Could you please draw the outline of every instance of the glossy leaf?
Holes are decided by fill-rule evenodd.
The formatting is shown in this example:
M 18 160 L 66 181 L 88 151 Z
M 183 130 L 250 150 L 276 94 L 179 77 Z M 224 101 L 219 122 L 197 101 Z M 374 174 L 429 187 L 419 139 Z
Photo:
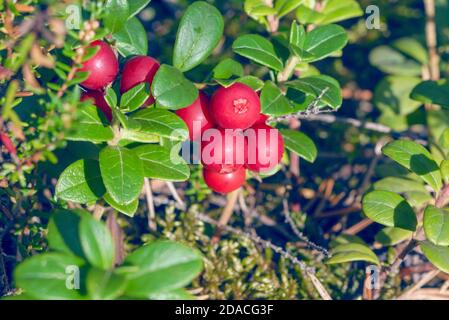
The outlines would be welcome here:
M 307 62 L 320 60 L 325 58 L 337 51 L 342 49 L 347 43 L 348 39 L 346 31 L 343 27 L 336 25 L 330 25 L 320 26 L 314 29 L 306 35 L 306 37 L 303 48 L 308 53 L 312 54 L 313 58 L 305 59 Z
M 358 2 L 354 0 L 328 0 L 325 4 L 323 11 L 322 9 L 322 14 L 323 18 L 319 20 L 319 24 L 324 24 L 333 23 L 345 20 L 352 18 L 361 16 L 363 15 L 363 11 L 360 6 Z
M 105 4 L 105 8 L 104 9 L 105 15 L 103 19 L 105 25 L 108 30 L 112 33 L 114 33 L 122 29 L 125 25 L 125 24 L 129 17 L 130 12 L 129 11 L 129 7 L 128 0 L 107 0 Z
M 411 59 L 407 59 L 404 55 L 392 48 L 387 46 L 379 46 L 372 50 L 369 56 L 369 60 L 371 64 L 379 69 L 384 72 L 389 74 L 407 76 L 417 76 L 421 75 L 421 65 L 416 61 Z
M 398 244 L 406 240 L 411 238 L 413 234 L 413 232 L 411 231 L 399 228 L 390 227 L 386 227 L 377 233 L 375 237 L 375 240 L 384 246 L 393 246 Z
M 271 42 L 265 38 L 259 35 L 249 34 L 251 35 L 244 35 L 237 38 L 234 42 L 232 46 L 233 50 L 238 54 L 254 61 L 277 71 L 281 71 L 283 68 L 283 64 L 281 59 L 277 55 Z
M 77 112 L 77 117 L 75 122 L 70 130 L 66 135 L 67 140 L 82 141 L 88 141 L 96 143 L 112 140 L 114 135 L 112 130 L 106 117 L 103 112 L 96 107 L 92 105 L 87 105 L 78 107 Z
M 123 94 L 120 101 L 120 106 L 123 110 L 128 112 L 133 111 L 142 106 L 151 94 L 148 83 L 142 83 L 137 85 Z
M 412 99 L 425 103 L 437 104 L 449 109 L 449 82 L 446 80 L 432 81 L 424 81 L 418 84 L 413 90 L 410 95 Z
M 365 245 L 358 243 L 350 243 L 348 244 L 344 244 L 340 245 L 333 249 L 332 253 L 332 257 L 326 262 L 329 264 L 333 264 L 349 262 L 356 261 L 365 261 L 373 263 L 379 265 L 380 263 L 376 255 L 370 248 Z
M 132 0 L 130 1 L 129 2 L 129 17 L 133 17 L 143 10 L 151 1 L 152 0 Z
M 285 129 L 281 129 L 280 132 L 283 136 L 285 147 L 296 154 L 309 162 L 314 162 L 316 158 L 317 154 L 317 149 L 312 139 L 303 133 L 295 130 Z
M 331 107 L 335 109 L 341 106 L 342 102 L 342 96 L 340 86 L 338 82 L 334 79 L 328 76 L 321 75 L 319 76 L 312 76 L 299 79 L 291 81 L 286 83 L 287 86 L 303 92 L 315 98 L 316 98 L 322 95 L 321 101 L 325 103 Z
M 125 264 L 138 267 L 138 270 L 128 274 L 129 283 L 126 291 L 128 295 L 135 297 L 148 297 L 152 294 L 181 288 L 190 283 L 199 273 L 202 269 L 202 258 L 199 252 L 184 245 L 168 241 L 157 241 L 147 246 L 141 247 L 126 258 Z
M 421 145 L 415 142 L 407 140 L 396 140 L 386 145 L 382 150 L 384 154 L 400 164 L 401 165 L 417 174 L 436 191 L 439 191 L 442 185 L 442 177 L 438 165 L 433 159 L 430 153 Z
M 98 161 L 81 159 L 73 163 L 63 171 L 56 186 L 56 196 L 61 199 L 78 203 L 88 203 L 96 200 L 102 197 L 106 191 L 102 179 Z
M 152 85 L 152 92 L 159 106 L 165 108 L 175 110 L 189 106 L 195 101 L 198 96 L 198 91 L 194 84 L 185 78 L 183 74 L 176 68 L 166 65 L 161 65 L 161 66 L 155 76 Z
M 430 205 L 425 209 L 423 220 L 423 226 L 425 233 L 428 240 L 437 245 L 445 246 L 449 246 L 449 211 L 444 209 L 440 209 L 434 206 Z
M 394 192 L 386 191 L 374 191 L 367 194 L 363 197 L 362 205 L 364 214 L 369 218 L 374 221 L 389 227 L 395 227 L 413 231 L 415 231 L 417 223 L 416 215 L 411 207 L 405 199 Z
M 213 78 L 218 79 L 228 79 L 234 76 L 238 77 L 242 77 L 244 74 L 243 66 L 235 60 L 231 59 L 228 58 L 220 62 L 213 70 Z
M 120 30 L 112 35 L 116 43 L 116 47 L 118 51 L 123 57 L 127 57 L 133 55 L 146 55 L 148 51 L 148 42 L 146 30 L 142 24 L 138 19 L 134 17 L 127 21 L 124 27 Z M 135 3 L 132 0 L 130 4 Z
M 188 166 L 184 160 L 176 153 L 172 153 L 170 149 L 157 145 L 145 145 L 136 148 L 134 151 L 143 163 L 144 173 L 145 177 L 156 179 L 172 181 L 184 181 L 188 179 L 190 175 L 190 171 Z
M 116 147 L 108 146 L 101 151 L 99 156 L 101 173 L 106 189 L 113 200 L 122 205 L 129 204 L 137 198 L 142 190 L 144 177 L 143 174 L 143 167 L 142 162 L 135 153 L 128 149 L 121 147 Z
M 157 135 L 163 137 L 181 141 L 188 139 L 188 129 L 184 122 L 177 116 L 173 113 L 162 109 L 147 108 L 138 111 L 129 117 L 132 125 L 131 128 L 135 131 L 139 131 L 146 134 Z
M 220 13 L 214 6 L 202 1 L 196 1 L 188 7 L 182 18 L 178 29 L 173 56 L 173 65 L 183 72 L 190 70 L 201 63 L 208 57 L 218 44 L 223 34 L 224 26 L 224 22 Z
M 445 246 L 438 246 L 431 243 L 427 241 L 422 241 L 424 242 L 420 242 L 420 247 L 425 255 L 433 265 L 435 265 L 437 268 L 446 273 L 449 273 L 449 247 Z
M 112 207 L 118 211 L 128 216 L 133 217 L 135 213 L 137 210 L 139 203 L 139 199 L 137 198 L 130 203 L 125 205 L 120 204 L 115 201 L 109 194 L 105 194 L 104 196 L 104 200 Z
M 88 271 L 86 281 L 86 285 L 88 294 L 90 299 L 97 300 L 112 300 L 117 298 L 121 296 L 124 292 L 127 284 L 126 279 L 124 276 L 117 274 L 112 271 L 105 271 L 97 268 L 93 268 Z
M 267 81 L 262 89 L 260 97 L 262 112 L 264 114 L 274 116 L 279 116 L 288 114 L 294 112 L 294 107 L 290 104 L 288 100 L 277 86 L 272 81 Z
M 82 216 L 79 228 L 81 244 L 86 258 L 90 263 L 92 265 L 103 270 L 108 270 L 112 268 L 114 264 L 115 248 L 109 229 L 101 222 L 96 220 L 91 216 Z
M 84 261 L 76 256 L 59 253 L 46 253 L 31 257 L 17 266 L 14 272 L 14 277 L 16 286 L 25 290 L 26 294 L 37 299 L 50 300 L 73 299 L 82 299 L 79 290 L 68 288 L 66 283 L 73 284 L 70 278 L 76 272 L 83 266 Z

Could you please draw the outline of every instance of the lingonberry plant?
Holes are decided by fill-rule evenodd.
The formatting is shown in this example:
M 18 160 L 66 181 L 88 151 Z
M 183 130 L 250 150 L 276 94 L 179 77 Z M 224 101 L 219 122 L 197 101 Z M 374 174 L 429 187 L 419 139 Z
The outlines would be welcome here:
M 445 47 L 437 48 L 432 0 L 425 0 L 422 12 L 427 15 L 426 36 L 413 22 L 414 37 L 383 28 L 371 30 L 361 17 L 368 1 L 342 0 L 311 0 L 180 1 L 121 0 L 57 2 L 0 0 L 0 211 L 0 293 L 10 298 L 51 299 L 210 299 L 387 298 L 402 262 L 417 252 L 428 268 L 449 272 L 449 224 L 445 207 L 449 197 L 449 147 L 447 81 L 439 79 L 447 64 L 437 62 Z M 375 266 L 380 277 L 374 292 L 367 287 L 364 261 Z M 408 26 L 412 15 L 401 16 L 407 9 L 386 13 L 385 24 L 397 18 Z M 395 296 L 406 286 L 405 279 L 397 288 Z M 332 130 L 321 125 L 332 124 Z M 382 230 L 373 221 L 385 226 Z

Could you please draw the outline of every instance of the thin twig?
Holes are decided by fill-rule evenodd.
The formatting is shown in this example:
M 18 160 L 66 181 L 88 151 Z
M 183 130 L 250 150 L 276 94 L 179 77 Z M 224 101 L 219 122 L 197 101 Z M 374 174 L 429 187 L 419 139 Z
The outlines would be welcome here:
M 177 191 L 173 183 L 174 182 L 166 181 L 166 184 L 173 197 L 180 207 L 186 209 L 186 205 L 184 201 L 182 200 Z
M 287 199 L 283 199 L 283 212 L 285 219 L 285 220 L 289 225 L 293 231 L 296 236 L 304 242 L 310 247 L 322 253 L 327 257 L 331 256 L 329 252 L 324 248 L 323 247 L 316 244 L 307 238 L 297 227 L 290 214 L 289 208 L 288 207 L 288 203 Z
M 144 187 L 145 193 L 148 209 L 148 226 L 150 230 L 155 231 L 157 228 L 155 220 L 155 211 L 153 195 L 150 182 L 148 178 L 144 178 Z
M 437 31 L 435 19 L 435 0 L 424 0 L 426 19 L 425 34 L 426 32 L 426 41 L 428 49 L 429 57 L 429 66 L 430 76 L 432 80 L 439 80 L 440 76 L 439 62 L 440 60 L 437 49 Z
M 219 227 L 213 237 L 211 241 L 213 244 L 218 242 L 220 237 L 221 227 L 225 226 L 228 223 L 232 216 L 234 209 L 235 206 L 237 202 L 240 191 L 241 192 L 240 188 L 228 194 L 227 201 L 226 205 L 222 213 L 218 222 L 219 223 Z

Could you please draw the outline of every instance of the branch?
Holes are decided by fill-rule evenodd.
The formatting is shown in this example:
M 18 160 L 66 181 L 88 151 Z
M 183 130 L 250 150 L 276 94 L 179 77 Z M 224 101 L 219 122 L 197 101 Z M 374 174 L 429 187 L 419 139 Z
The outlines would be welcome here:
M 432 80 L 440 80 L 440 75 L 439 64 L 440 58 L 438 54 L 437 47 L 437 35 L 435 19 L 435 0 L 424 0 L 426 19 L 425 34 L 426 32 L 426 41 L 428 49 L 429 59 L 429 66 L 430 76 Z
M 232 216 L 234 209 L 235 206 L 237 202 L 239 194 L 242 190 L 240 188 L 228 194 L 227 201 L 226 205 L 222 213 L 218 222 L 219 226 L 219 227 L 212 238 L 211 242 L 214 244 L 218 242 L 219 240 L 222 227 L 226 226 Z
M 155 221 L 155 212 L 153 196 L 150 182 L 148 178 L 144 178 L 144 187 L 146 198 L 148 209 L 148 225 L 150 229 L 150 230 L 155 231 L 157 227 Z

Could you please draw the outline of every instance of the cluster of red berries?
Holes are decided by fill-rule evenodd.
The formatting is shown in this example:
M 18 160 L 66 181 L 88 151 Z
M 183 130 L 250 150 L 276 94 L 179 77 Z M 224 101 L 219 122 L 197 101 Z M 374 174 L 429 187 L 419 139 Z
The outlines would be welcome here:
M 189 129 L 190 139 L 201 143 L 201 151 L 207 150 L 213 144 L 210 154 L 212 161 L 205 156 L 206 152 L 201 152 L 204 179 L 207 185 L 216 192 L 227 193 L 240 188 L 246 180 L 246 169 L 259 173 L 271 171 L 280 163 L 284 150 L 284 145 L 282 137 L 277 130 L 266 124 L 268 117 L 262 114 L 259 96 L 253 89 L 246 85 L 240 83 L 236 83 L 228 87 L 221 87 L 215 92 L 210 101 L 204 92 L 200 92 L 198 97 L 192 105 L 175 112 L 184 121 Z M 81 84 L 87 91 L 83 93 L 82 100 L 93 99 L 94 104 L 105 113 L 108 119 L 112 120 L 112 113 L 105 100 L 103 89 L 114 81 L 119 71 L 118 60 L 112 48 L 102 41 L 95 41 L 89 45 L 101 47 L 96 55 L 84 63 L 81 71 L 90 71 L 89 77 Z M 122 71 L 120 86 L 121 94 L 144 82 L 151 83 L 160 65 L 158 61 L 148 56 L 136 56 L 126 62 Z M 219 137 L 219 141 L 210 138 L 214 135 L 209 134 L 209 129 L 213 129 L 215 138 Z M 155 102 L 151 96 L 144 105 L 149 105 Z M 195 129 L 196 125 L 200 127 L 199 133 Z
M 183 119 L 189 129 L 191 140 L 201 141 L 201 159 L 203 166 L 203 176 L 206 183 L 212 190 L 222 193 L 228 193 L 241 187 L 246 179 L 246 169 L 259 173 L 272 171 L 280 162 L 285 149 L 281 134 L 275 129 L 266 124 L 268 117 L 260 113 L 261 109 L 259 96 L 253 89 L 246 85 L 240 83 L 236 83 L 226 88 L 221 86 L 213 95 L 210 104 L 205 93 L 200 92 L 200 96 L 191 106 L 177 111 L 177 115 Z M 194 129 L 195 121 L 201 124 L 201 138 Z M 272 141 L 273 137 L 278 141 Z
M 90 47 L 98 46 L 99 49 L 95 56 L 85 62 L 79 71 L 87 71 L 90 73 L 87 79 L 80 84 L 88 91 L 82 93 L 81 102 L 91 98 L 94 104 L 105 114 L 110 122 L 112 119 L 112 112 L 104 98 L 104 93 L 103 89 L 115 80 L 119 71 L 119 65 L 116 55 L 111 47 L 103 41 L 98 40 L 91 43 Z M 158 61 L 151 57 L 147 56 L 135 56 L 127 61 L 124 66 L 121 74 L 120 91 L 122 94 L 137 85 L 144 82 L 151 83 L 160 65 Z M 146 107 L 155 101 L 152 96 L 145 103 Z

